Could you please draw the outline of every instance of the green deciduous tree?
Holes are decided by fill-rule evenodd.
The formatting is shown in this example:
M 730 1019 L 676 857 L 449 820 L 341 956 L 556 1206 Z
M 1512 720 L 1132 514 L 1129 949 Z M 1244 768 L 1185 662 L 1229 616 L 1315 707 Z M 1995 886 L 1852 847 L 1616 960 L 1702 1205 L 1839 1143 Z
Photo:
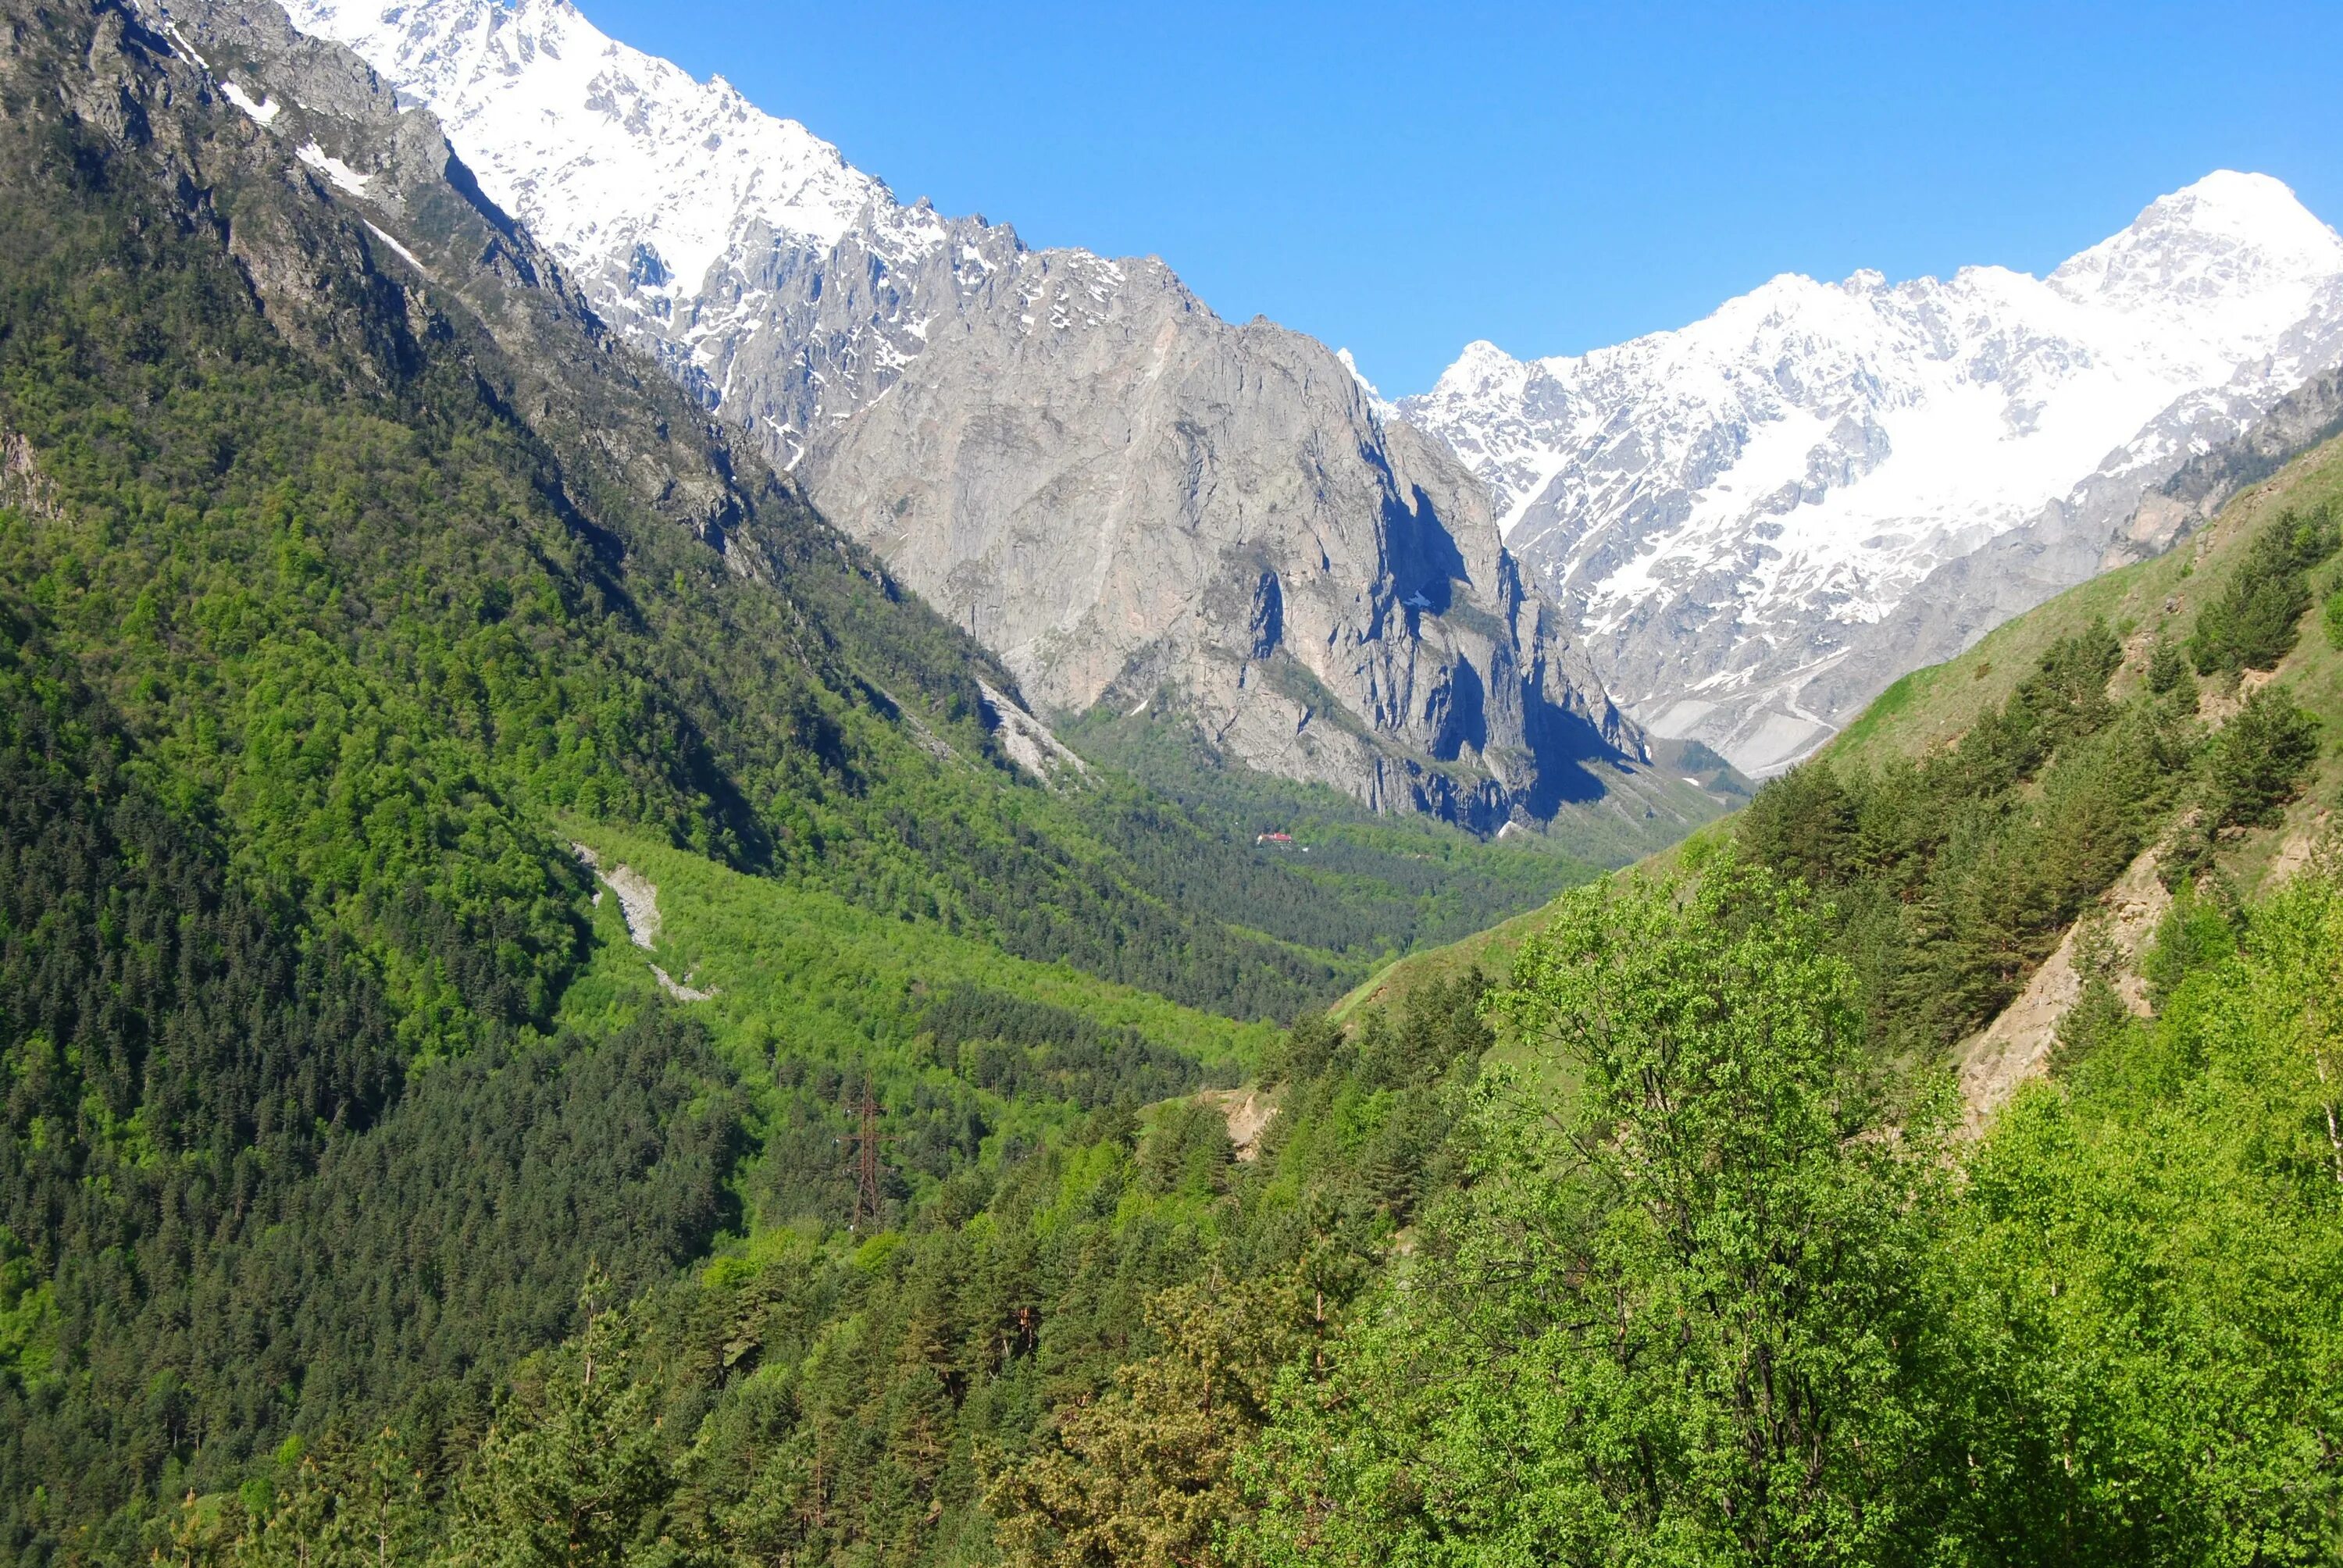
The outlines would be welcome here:
M 2343 1544 L 2343 1151 L 2334 1132 L 2338 1008 L 2343 1008 L 2343 892 L 2329 871 L 2307 875 L 2254 912 L 2239 950 L 2188 970 L 2167 995 L 2157 1024 L 2105 1039 L 2076 1078 L 2020 1095 L 1969 1163 L 1970 1189 L 1943 1260 L 1962 1376 L 1944 1384 L 1961 1434 L 1959 1505 L 1946 1529 L 1966 1563 L 2141 1564 L 2328 1563 Z
M 1372 1297 L 1322 1380 L 1295 1372 L 1250 1473 L 1263 1511 L 1247 1549 L 1263 1562 L 1825 1563 L 1878 1559 L 1925 1535 L 1933 1491 L 1920 1461 L 1928 1431 L 1922 1280 L 1941 1194 L 1941 1167 L 1922 1118 L 1891 1131 L 1865 1070 L 1853 979 L 1802 893 L 1727 852 L 1668 882 L 1634 881 L 1566 897 L 1549 932 L 1527 944 L 1501 1009 L 1533 1055 L 1520 1071 L 1485 1074 L 1473 1095 L 1471 1188 L 1429 1222 L 1424 1257 Z

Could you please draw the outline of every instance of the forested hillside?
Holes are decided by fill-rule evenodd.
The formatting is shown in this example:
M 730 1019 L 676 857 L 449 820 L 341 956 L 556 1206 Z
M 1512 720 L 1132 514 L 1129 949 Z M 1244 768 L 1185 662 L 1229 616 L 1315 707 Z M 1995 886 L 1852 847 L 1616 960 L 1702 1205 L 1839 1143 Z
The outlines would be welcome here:
M 1457 1180 L 1420 1212 L 1416 1246 L 1383 1268 L 1345 1316 L 1338 1346 L 1289 1365 L 1260 1438 L 1235 1462 L 1246 1503 L 1221 1543 L 1230 1562 L 2331 1562 L 2343 1553 L 2343 1462 L 2334 1441 L 2343 1324 L 2343 1054 L 2332 1030 L 2343 979 L 2343 865 L 2332 830 L 2343 699 L 2343 582 L 2335 566 L 2343 446 L 2328 446 L 2245 496 L 2175 553 L 2075 591 L 1891 692 L 1829 753 L 1762 789 L 1747 812 L 1616 888 L 1577 893 L 1452 951 L 1404 960 L 1349 1004 L 1363 1022 L 1497 958 L 1514 970 L 1488 1015 L 1502 1042 L 1461 1107 L 1447 1154 Z
M 1958 1108 L 1941 1072 L 1882 1077 L 1863 979 L 1838 953 L 1835 910 L 1805 889 L 1724 849 L 1692 856 L 1687 879 L 1568 896 L 1497 1005 L 1522 1042 L 1522 1066 L 1482 1075 L 1454 1139 L 1464 1180 L 1426 1212 L 1414 1261 L 1383 1271 L 1322 1358 L 1288 1366 L 1263 1436 L 1238 1464 L 1252 1509 L 1230 1533 L 1233 1556 L 1265 1562 L 2163 1563 L 2333 1561 L 2343 1546 L 2343 1481 L 2334 1443 L 2343 1300 L 2343 1157 L 2331 1140 L 2336 1048 L 2329 1033 L 2343 889 L 2328 865 L 2208 933 L 2177 921 L 2160 935 L 2156 1016 L 2114 1020 L 2072 1040 L 2048 1080 L 2019 1093 L 1980 1142 L 1950 1137 Z
M 0 1151 L 0 1543 L 29 1561 L 143 1559 L 182 1494 L 230 1495 L 282 1446 L 348 1438 L 391 1416 L 452 1476 L 492 1419 L 511 1363 L 578 1325 L 581 1281 L 630 1299 L 730 1237 L 896 1224 L 1103 1116 L 1247 1072 L 1272 1030 L 1384 954 L 1585 874 L 1569 858 L 1428 831 L 1305 868 L 1109 770 L 1049 785 L 1022 771 L 997 736 L 978 684 L 1014 685 L 960 635 L 906 597 L 585 314 L 550 264 L 426 146 L 382 203 L 362 207 L 299 148 L 367 129 L 296 109 L 267 127 L 231 104 L 193 48 L 116 5 L 8 6 L 0 77 L 0 766 L 8 775 L 0 1031 L 9 1098 Z M 642 950 L 581 849 L 663 880 L 669 928 Z M 857 1189 L 846 1149 L 867 1096 L 887 1129 L 875 1210 Z M 1422 855 L 1479 869 L 1466 893 L 1413 873 Z M 651 962 L 707 985 L 691 1003 L 663 993 Z M 381 95 L 379 134 L 428 138 Z
M 2245 493 L 2167 555 L 2100 577 L 2001 627 L 1958 658 L 1897 681 L 1812 764 L 1770 786 L 1759 809 L 1703 835 L 1758 836 L 1766 857 L 1782 869 L 1828 881 L 1851 876 L 1906 904 L 1926 871 L 1940 924 L 1966 897 L 1971 919 L 2004 921 L 2007 931 L 1969 936 L 2006 953 L 1981 991 L 1938 1020 L 1938 1044 L 1995 1011 L 2137 851 L 2162 844 L 2194 868 L 2211 864 L 2250 893 L 2283 849 L 2317 836 L 2343 779 L 2343 610 L 2328 611 L 2343 585 L 2334 535 L 2343 513 L 2343 446 L 2329 441 Z M 1400 960 L 1358 990 L 1357 998 L 1398 999 L 1418 980 L 1473 962 L 1500 968 L 1542 917 L 1528 914 L 1445 950 Z M 2264 689 L 2252 725 L 2217 745 L 2215 733 Z M 1873 877 L 1897 865 L 1892 894 Z M 2318 721 L 2315 745 L 2293 710 Z M 2005 872 L 2012 879 L 2006 899 L 1988 884 Z M 1965 895 L 1954 879 L 1973 873 L 1981 879 Z
M 2343 1347 L 2343 1153 L 2332 1136 L 2343 875 L 2330 858 L 2226 920 L 2174 919 L 2157 935 L 2156 1010 L 2071 1030 L 2050 1077 L 2019 1094 L 1981 1141 L 1964 1141 L 1946 1074 L 1884 1071 L 1831 904 L 1729 849 L 1694 849 L 1677 876 L 1571 894 L 1503 988 L 1423 986 L 1402 1013 L 1294 1030 L 1262 1075 L 1280 1111 L 1266 1138 L 1235 1159 L 1220 1104 L 1176 1100 L 1137 1118 L 1110 1110 L 1012 1167 L 948 1187 L 909 1224 L 857 1244 L 789 1227 L 729 1249 L 688 1282 L 631 1301 L 589 1273 L 582 1333 L 521 1367 L 466 1453 L 417 1417 L 285 1448 L 235 1492 L 187 1497 L 164 1546 L 172 1561 L 709 1562 L 2178 1563 L 2332 1561 L 2343 1543 L 2343 1483 L 2333 1444 Z

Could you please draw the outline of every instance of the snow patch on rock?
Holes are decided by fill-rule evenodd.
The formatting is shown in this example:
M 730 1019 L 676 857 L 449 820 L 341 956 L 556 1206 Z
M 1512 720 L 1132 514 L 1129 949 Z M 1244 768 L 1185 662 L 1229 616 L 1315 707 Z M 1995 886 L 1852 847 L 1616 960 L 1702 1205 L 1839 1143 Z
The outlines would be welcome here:
M 397 239 L 377 226 L 369 221 L 365 225 L 377 238 L 417 271 L 422 272 L 426 270 L 416 256 Z
M 347 45 L 405 93 L 429 104 L 487 194 L 583 273 L 613 266 L 655 299 L 697 313 L 702 286 L 719 261 L 748 247 L 825 247 L 840 240 L 866 211 L 902 212 L 883 182 L 849 165 L 838 150 L 796 122 L 764 114 L 719 75 L 702 83 L 677 65 L 610 39 L 566 0 L 289 0 L 287 10 L 296 27 Z M 906 248 L 941 241 L 930 217 L 896 225 Z
M 732 88 L 612 41 L 562 0 L 289 0 L 294 25 L 351 47 L 404 97 L 429 106 L 486 193 L 548 245 L 614 332 L 651 356 L 695 397 L 751 433 L 832 520 L 874 550 L 900 582 L 987 642 L 1035 701 L 1069 713 L 1164 690 L 1235 759 L 1344 790 L 1377 809 L 1420 809 L 1492 829 L 1518 805 L 1575 796 L 1578 756 L 1641 749 L 1560 622 L 1529 600 L 1497 538 L 1480 483 L 1438 443 L 1398 421 L 1353 365 L 1269 322 L 1222 323 L 1158 259 L 1115 262 L 1078 249 L 1031 249 L 1010 227 L 905 203 L 799 124 L 761 113 Z M 1302 665 L 1355 723 L 1308 723 L 1308 707 L 1254 669 L 1271 647 Z M 1001 742 L 1022 768 L 1064 779 L 1072 764 L 1028 713 Z
M 363 198 L 367 196 L 371 176 L 357 171 L 341 159 L 327 153 L 317 142 L 304 143 L 297 151 L 297 156 L 306 165 L 324 175 L 333 185 L 350 195 Z
M 254 100 L 237 83 L 221 82 L 221 90 L 224 97 L 262 127 L 269 126 L 281 111 L 282 106 L 277 103 Z

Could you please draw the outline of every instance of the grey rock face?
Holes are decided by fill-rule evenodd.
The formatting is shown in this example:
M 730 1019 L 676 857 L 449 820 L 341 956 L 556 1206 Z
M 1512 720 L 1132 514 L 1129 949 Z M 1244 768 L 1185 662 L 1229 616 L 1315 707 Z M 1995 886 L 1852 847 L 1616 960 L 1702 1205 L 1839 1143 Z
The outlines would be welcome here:
M 847 576 L 890 600 L 900 597 L 872 557 L 814 518 L 800 494 L 599 317 L 556 259 L 485 196 L 429 113 L 400 103 L 370 67 L 343 47 L 297 34 L 270 0 L 133 0 L 143 21 L 192 65 L 178 89 L 198 95 L 222 135 L 186 152 L 190 186 L 280 180 L 309 186 L 295 201 L 238 200 L 222 207 L 227 242 L 277 327 L 368 377 L 422 341 L 451 341 L 488 391 L 543 441 L 547 469 L 585 548 L 613 565 L 628 553 L 627 532 L 648 525 L 684 530 L 714 548 L 730 571 L 790 598 L 802 587 Z M 910 708 L 867 681 L 890 668 L 929 711 L 980 714 L 1001 752 L 989 765 L 1022 766 L 1049 782 L 1082 769 L 1024 709 L 1011 673 L 986 654 L 918 668 L 869 657 L 868 628 L 843 629 L 799 601 L 785 617 L 791 642 L 762 649 L 875 698 L 872 705 L 940 760 L 956 755 Z M 38 479 L 11 433 L 0 428 L 0 498 L 39 501 Z
M 361 215 L 369 247 L 358 268 L 400 299 L 417 334 L 447 329 L 433 319 L 424 280 L 449 289 L 476 312 L 501 351 L 475 362 L 500 397 L 556 445 L 594 452 L 606 481 L 624 486 L 633 501 L 723 550 L 738 572 L 766 573 L 755 552 L 734 548 L 736 528 L 760 500 L 779 498 L 769 478 L 734 472 L 724 429 L 611 335 L 556 260 L 482 194 L 431 115 L 404 108 L 371 68 L 341 45 L 297 33 L 274 0 L 136 0 L 140 15 L 219 84 L 220 93 L 263 128 L 265 138 L 300 150 L 297 174 Z M 338 321 L 343 302 L 317 291 L 324 266 L 282 236 L 247 233 L 232 222 L 228 240 L 279 327 L 301 337 L 307 310 Z
M 2297 388 L 2244 432 L 2192 457 L 2147 496 L 2108 539 L 2099 568 L 2109 569 L 2160 555 L 2210 518 L 2237 493 L 2275 474 L 2296 457 L 2343 433 L 2343 373 L 2330 371 Z
M 348 43 L 393 82 L 432 106 L 484 184 L 558 255 L 605 318 L 762 446 L 828 516 L 1003 658 L 1037 707 L 1060 714 L 1155 702 L 1191 716 L 1226 756 L 1282 776 L 1332 785 L 1380 809 L 1427 810 L 1486 829 L 1603 791 L 1600 760 L 1643 757 L 1642 743 L 1503 550 L 1481 483 L 1440 444 L 1383 417 L 1341 361 L 1315 342 L 1261 320 L 1239 327 L 1218 319 L 1161 263 L 1025 247 L 1010 228 L 904 205 L 799 127 L 759 115 L 722 84 L 704 84 L 603 37 L 561 0 L 437 0 L 387 8 L 370 0 L 296 0 L 296 19 Z
M 1518 577 L 1497 538 L 1480 485 L 1448 453 L 1407 426 L 1383 424 L 1353 376 L 1318 343 L 1261 320 L 1237 327 L 1212 317 L 1160 262 L 1111 263 L 1083 253 L 1026 251 L 1007 228 L 956 219 L 904 276 L 869 232 L 850 236 L 820 265 L 771 279 L 773 314 L 723 366 L 729 400 L 787 457 L 826 514 L 879 552 L 894 572 L 1003 656 L 1033 699 L 1058 712 L 1164 702 L 1193 716 L 1217 747 L 1256 768 L 1341 788 L 1379 808 L 1425 809 L 1489 827 L 1571 793 L 1575 762 L 1638 742 Z M 852 379 L 879 359 L 851 328 L 910 320 L 920 334 L 875 386 Z

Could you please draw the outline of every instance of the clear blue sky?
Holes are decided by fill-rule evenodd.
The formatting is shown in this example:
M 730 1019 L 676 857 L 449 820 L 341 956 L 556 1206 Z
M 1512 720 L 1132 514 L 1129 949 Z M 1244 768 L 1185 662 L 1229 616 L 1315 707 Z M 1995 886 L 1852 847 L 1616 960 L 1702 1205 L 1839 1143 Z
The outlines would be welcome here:
M 2343 130 L 2335 117 L 2343 4 L 1795 6 L 1172 4 L 719 4 L 713 0 L 579 0 L 604 30 L 705 75 L 721 72 L 767 110 L 800 120 L 904 197 L 1011 223 L 1029 243 L 1164 256 L 1222 317 L 1265 315 L 1353 351 L 1388 394 L 1422 390 L 1475 337 L 1523 355 L 1572 352 L 1685 322 L 1782 270 L 1835 278 L 1867 266 L 1897 278 L 1990 262 L 2037 272 L 2125 225 L 2147 200 L 2222 166 L 2277 175 L 2328 222 L 2343 221 Z

